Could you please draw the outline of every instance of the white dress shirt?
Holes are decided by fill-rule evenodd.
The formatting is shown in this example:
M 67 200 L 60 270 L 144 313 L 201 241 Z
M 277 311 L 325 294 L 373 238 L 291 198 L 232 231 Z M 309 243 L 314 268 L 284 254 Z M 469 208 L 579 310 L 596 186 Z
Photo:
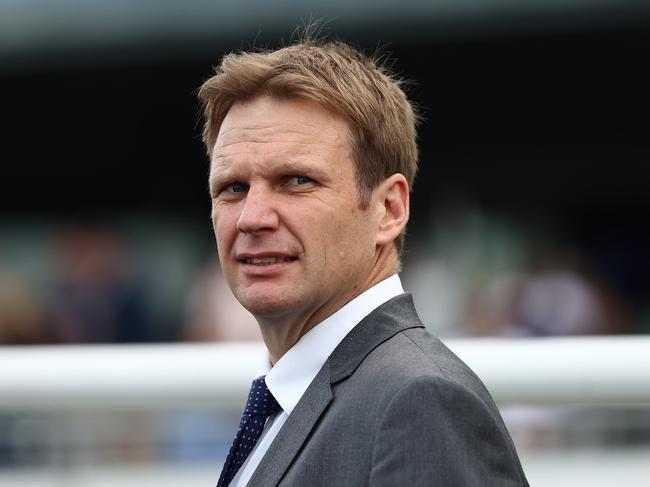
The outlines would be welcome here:
M 395 274 L 365 291 L 309 331 L 270 368 L 268 356 L 264 358 L 264 363 L 255 378 L 265 375 L 268 388 L 282 408 L 280 412 L 269 419 L 261 436 L 250 454 L 231 482 L 233 487 L 245 487 L 272 442 L 299 401 L 330 355 L 347 334 L 365 317 L 383 303 L 404 292 L 399 276 Z

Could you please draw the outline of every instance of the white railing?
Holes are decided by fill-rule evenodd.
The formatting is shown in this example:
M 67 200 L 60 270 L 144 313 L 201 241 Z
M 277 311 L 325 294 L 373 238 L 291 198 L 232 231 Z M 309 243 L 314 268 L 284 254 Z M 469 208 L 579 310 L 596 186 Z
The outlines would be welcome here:
M 0 347 L 0 410 L 44 410 L 197 407 L 240 408 L 252 378 L 265 353 L 262 344 L 179 344 L 169 345 Z M 549 338 L 543 339 L 459 339 L 445 341 L 484 381 L 499 404 L 543 405 L 564 404 L 631 405 L 650 406 L 650 337 L 620 337 Z

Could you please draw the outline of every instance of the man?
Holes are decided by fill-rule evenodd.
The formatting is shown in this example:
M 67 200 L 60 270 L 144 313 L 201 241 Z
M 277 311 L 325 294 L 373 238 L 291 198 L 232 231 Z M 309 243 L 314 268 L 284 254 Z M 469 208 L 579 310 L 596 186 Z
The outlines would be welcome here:
M 257 318 L 268 352 L 268 362 L 254 382 L 240 427 L 217 485 L 258 486 L 521 486 L 527 484 L 510 438 L 494 403 L 477 377 L 455 356 L 424 329 L 397 275 L 409 209 L 409 191 L 417 168 L 416 115 L 397 81 L 377 63 L 342 43 L 321 43 L 307 40 L 273 52 L 243 52 L 225 56 L 215 75 L 204 83 L 199 92 L 205 114 L 204 139 L 210 158 L 210 184 L 213 223 L 222 269 L 237 299 Z

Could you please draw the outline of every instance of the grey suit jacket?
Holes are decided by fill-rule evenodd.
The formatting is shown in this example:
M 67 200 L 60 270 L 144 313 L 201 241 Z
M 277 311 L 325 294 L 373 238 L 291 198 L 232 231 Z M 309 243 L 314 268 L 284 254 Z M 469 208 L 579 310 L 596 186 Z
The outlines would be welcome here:
M 410 294 L 402 294 L 382 305 L 365 318 L 348 334 L 331 355 L 286 421 L 251 478 L 248 486 L 326 486 L 330 487 L 365 486 L 444 486 L 519 487 L 528 485 L 512 442 L 492 398 L 476 375 L 444 345 L 425 330 L 417 315 Z

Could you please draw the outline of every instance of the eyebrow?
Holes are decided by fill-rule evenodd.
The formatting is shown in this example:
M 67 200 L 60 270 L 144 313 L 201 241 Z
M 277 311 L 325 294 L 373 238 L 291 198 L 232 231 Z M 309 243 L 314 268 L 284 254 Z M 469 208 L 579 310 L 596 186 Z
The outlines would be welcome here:
M 290 174 L 295 175 L 304 174 L 322 178 L 327 176 L 327 171 L 320 167 L 317 167 L 311 164 L 300 161 L 291 161 L 289 157 L 289 160 L 283 160 L 274 164 L 271 170 L 273 173 Z
M 274 177 L 278 175 L 302 175 L 309 176 L 321 181 L 328 179 L 329 172 L 324 168 L 319 167 L 300 161 L 283 160 L 275 163 L 267 171 Z M 209 185 L 210 189 L 224 181 L 238 178 L 238 171 L 228 164 L 220 164 L 217 171 L 214 170 L 214 164 L 211 164 L 209 171 Z

